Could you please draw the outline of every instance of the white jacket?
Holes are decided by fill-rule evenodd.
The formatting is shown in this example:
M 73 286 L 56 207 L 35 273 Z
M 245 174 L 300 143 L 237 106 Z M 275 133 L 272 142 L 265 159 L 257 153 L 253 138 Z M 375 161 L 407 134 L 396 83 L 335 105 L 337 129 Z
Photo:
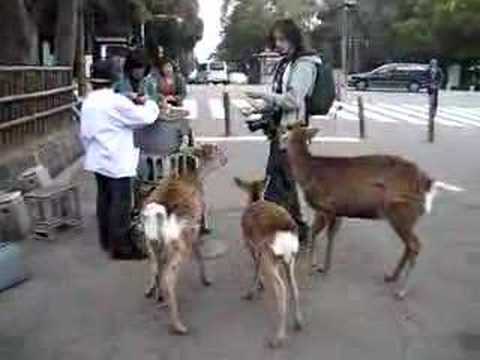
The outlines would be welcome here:
M 104 175 L 113 178 L 132 177 L 136 176 L 139 157 L 139 150 L 134 145 L 133 130 L 153 123 L 159 115 L 159 109 L 155 102 L 148 100 L 145 105 L 136 105 L 129 99 L 123 95 L 117 94 L 111 89 L 101 89 L 90 93 L 83 103 L 81 114 L 81 139 L 85 147 L 86 153 L 84 166 L 86 170 Z

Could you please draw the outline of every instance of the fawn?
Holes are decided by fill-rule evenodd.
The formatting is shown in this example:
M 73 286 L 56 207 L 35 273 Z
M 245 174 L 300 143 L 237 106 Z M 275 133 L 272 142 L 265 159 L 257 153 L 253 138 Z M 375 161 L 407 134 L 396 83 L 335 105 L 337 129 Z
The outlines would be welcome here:
M 294 177 L 306 202 L 315 212 L 312 228 L 311 266 L 316 262 L 316 246 L 315 238 L 325 227 L 327 232 L 327 248 L 323 267 L 317 267 L 320 272 L 328 273 L 331 263 L 334 238 L 341 224 L 341 218 L 386 219 L 404 244 L 404 251 L 397 265 L 392 273 L 385 276 L 385 282 L 396 282 L 405 269 L 404 284 L 396 294 L 400 299 L 405 297 L 410 276 L 421 248 L 420 241 L 413 231 L 414 226 L 422 215 L 431 210 L 434 197 L 438 188 L 449 190 L 458 191 L 447 187 L 442 183 L 434 181 L 414 163 L 396 156 L 378 155 L 351 157 L 332 157 L 312 156 L 307 145 L 317 133 L 318 129 L 305 128 L 298 124 L 288 128 L 287 141 L 287 153 Z
M 295 311 L 295 329 L 302 330 L 302 316 L 299 301 L 299 293 L 295 273 L 295 258 L 299 247 L 299 243 L 296 223 L 287 211 L 282 207 L 272 202 L 263 200 L 263 193 L 265 186 L 266 180 L 248 182 L 234 177 L 235 184 L 249 195 L 249 203 L 243 214 L 241 223 L 245 242 L 255 264 L 255 272 L 253 282 L 245 297 L 252 300 L 260 284 L 260 275 L 263 285 L 274 289 L 279 316 L 278 325 L 275 337 L 270 342 L 270 347 L 280 347 L 286 339 L 286 331 L 288 296 L 288 286 L 293 296 Z
M 205 265 L 200 251 L 201 241 L 199 234 L 201 222 L 205 207 L 203 196 L 203 181 L 206 175 L 219 168 L 226 165 L 227 159 L 222 151 L 217 145 L 205 144 L 194 150 L 194 154 L 199 160 L 199 167 L 179 174 L 174 174 L 162 180 L 149 195 L 146 200 L 141 213 L 150 268 L 150 277 L 145 294 L 148 297 L 155 295 L 156 300 L 161 301 L 164 294 L 169 311 L 174 333 L 179 334 L 186 334 L 188 330 L 179 317 L 176 289 L 176 285 L 181 264 L 193 253 L 199 264 L 201 280 L 207 287 L 211 282 L 206 273 Z

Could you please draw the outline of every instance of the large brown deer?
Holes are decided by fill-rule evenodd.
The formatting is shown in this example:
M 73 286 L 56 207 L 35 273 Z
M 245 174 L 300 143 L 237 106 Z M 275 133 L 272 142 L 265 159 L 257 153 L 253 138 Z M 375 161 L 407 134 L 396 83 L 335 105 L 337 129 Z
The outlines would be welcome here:
M 396 282 L 405 270 L 403 286 L 395 294 L 402 299 L 406 294 L 409 278 L 421 248 L 421 244 L 413 229 L 419 218 L 426 212 L 430 212 L 436 189 L 459 190 L 435 181 L 431 178 L 415 164 L 396 156 L 378 155 L 351 157 L 331 157 L 313 156 L 308 149 L 308 144 L 319 130 L 296 125 L 289 128 L 287 136 L 287 151 L 293 174 L 305 201 L 315 214 L 312 226 L 312 242 L 311 265 L 316 265 L 316 236 L 326 228 L 327 235 L 327 248 L 323 267 L 317 267 L 326 274 L 330 269 L 334 238 L 341 224 L 341 218 L 385 219 L 404 243 L 404 250 L 398 263 L 392 273 L 385 276 L 385 282 Z
M 176 286 L 179 272 L 182 264 L 192 253 L 199 263 L 201 280 L 207 287 L 211 282 L 207 275 L 205 266 L 200 249 L 201 241 L 199 234 L 202 216 L 205 209 L 202 183 L 206 175 L 219 168 L 226 165 L 227 160 L 222 150 L 217 145 L 205 144 L 193 152 L 199 158 L 199 167 L 163 179 L 147 198 L 142 211 L 142 219 L 150 267 L 150 278 L 145 295 L 149 297 L 154 295 L 158 302 L 165 296 L 169 310 L 174 333 L 179 334 L 185 334 L 189 331 L 180 319 L 176 293 Z
M 270 347 L 280 347 L 286 339 L 286 330 L 288 297 L 289 289 L 293 296 L 295 311 L 295 329 L 302 330 L 302 316 L 299 301 L 299 293 L 295 275 L 295 259 L 299 246 L 296 223 L 285 209 L 272 202 L 263 200 L 263 193 L 266 181 L 256 181 L 248 182 L 238 178 L 234 178 L 236 184 L 249 195 L 249 203 L 242 217 L 242 226 L 243 234 L 246 245 L 252 256 L 255 266 L 254 280 L 246 295 L 246 299 L 252 299 L 259 286 L 261 276 L 263 285 L 268 288 L 273 288 L 279 316 L 278 325 L 275 337 L 270 340 Z

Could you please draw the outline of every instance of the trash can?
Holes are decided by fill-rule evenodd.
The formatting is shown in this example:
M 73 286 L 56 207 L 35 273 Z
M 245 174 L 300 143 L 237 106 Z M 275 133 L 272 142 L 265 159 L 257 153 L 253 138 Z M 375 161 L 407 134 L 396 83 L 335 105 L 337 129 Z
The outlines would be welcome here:
M 151 154 L 164 155 L 168 155 L 179 150 L 184 135 L 189 136 L 191 131 L 189 121 L 188 119 L 177 119 L 179 120 L 161 121 L 163 120 L 158 121 L 151 125 L 138 130 L 135 133 L 135 144 L 143 152 Z
M 30 234 L 31 228 L 31 221 L 27 207 L 20 191 L 6 193 L 4 192 L 0 192 L 0 241 L 16 241 L 24 239 Z

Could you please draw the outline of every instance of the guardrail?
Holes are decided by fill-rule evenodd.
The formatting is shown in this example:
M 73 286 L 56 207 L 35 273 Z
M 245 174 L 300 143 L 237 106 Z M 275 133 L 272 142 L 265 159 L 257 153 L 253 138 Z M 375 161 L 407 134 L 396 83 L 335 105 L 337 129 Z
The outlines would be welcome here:
M 26 145 L 31 141 L 50 134 L 69 125 L 71 121 L 72 108 L 75 104 L 74 100 L 71 68 L 65 67 L 40 67 L 14 66 L 10 67 L 0 66 L 0 145 L 2 149 Z

